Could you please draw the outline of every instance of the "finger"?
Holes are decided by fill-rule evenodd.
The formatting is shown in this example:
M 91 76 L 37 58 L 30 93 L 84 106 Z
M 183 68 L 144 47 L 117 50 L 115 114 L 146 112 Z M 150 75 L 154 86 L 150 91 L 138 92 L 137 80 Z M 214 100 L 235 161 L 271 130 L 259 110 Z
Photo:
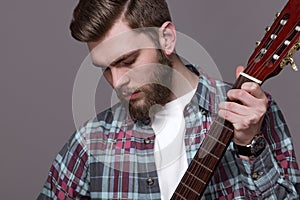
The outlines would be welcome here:
M 248 126 L 246 122 L 247 120 L 247 116 L 241 116 L 235 113 L 231 112 L 230 111 L 221 109 L 221 110 L 218 111 L 218 115 L 222 118 L 227 120 L 228 121 L 233 124 L 234 128 L 237 130 L 241 130 L 247 128 Z
M 235 102 L 239 102 L 244 105 L 247 106 L 256 105 L 256 98 L 246 91 L 241 89 L 232 89 L 227 92 L 227 96 L 230 100 Z
M 235 89 L 229 90 L 227 94 L 228 98 L 232 101 L 239 101 L 244 105 L 253 107 L 254 106 L 258 106 L 262 105 L 266 106 L 268 102 L 268 99 L 263 91 L 258 84 L 254 83 L 245 83 L 242 85 L 242 89 Z
M 222 118 L 232 123 L 236 131 L 240 131 L 255 127 L 260 127 L 259 123 L 260 123 L 262 118 L 254 113 L 252 113 L 246 116 L 244 116 L 231 112 L 230 111 L 221 109 L 221 110 L 218 111 L 218 115 Z M 255 132 L 257 133 L 256 129 L 258 128 L 255 128 Z
M 244 69 L 244 67 L 242 66 L 238 66 L 236 69 L 236 80 L 238 78 L 240 74 Z
M 262 89 L 261 88 L 257 83 L 251 82 L 246 82 L 242 84 L 241 89 L 245 90 L 246 91 L 253 96 L 260 99 L 266 98 L 266 96 Z
M 238 115 L 245 116 L 246 116 L 250 113 L 249 108 L 243 105 L 233 102 L 221 102 L 219 105 L 219 109 L 222 110 L 228 111 L 234 113 Z

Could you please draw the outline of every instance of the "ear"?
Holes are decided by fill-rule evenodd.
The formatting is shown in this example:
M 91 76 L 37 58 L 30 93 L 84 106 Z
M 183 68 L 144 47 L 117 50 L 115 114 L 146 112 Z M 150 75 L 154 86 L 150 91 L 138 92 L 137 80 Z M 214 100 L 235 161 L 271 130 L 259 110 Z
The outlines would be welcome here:
M 160 40 L 160 44 L 162 49 L 167 56 L 169 56 L 174 52 L 176 44 L 176 31 L 175 27 L 173 23 L 169 21 L 167 21 L 161 26 L 159 30 Z

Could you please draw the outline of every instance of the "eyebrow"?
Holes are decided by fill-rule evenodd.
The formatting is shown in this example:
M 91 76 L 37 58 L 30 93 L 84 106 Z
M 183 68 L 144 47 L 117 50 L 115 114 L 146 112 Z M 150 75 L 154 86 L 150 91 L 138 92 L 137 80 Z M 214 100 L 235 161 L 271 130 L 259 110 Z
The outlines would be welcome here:
M 123 55 L 116 59 L 112 62 L 111 63 L 111 64 L 109 65 L 114 66 L 130 57 L 135 55 L 139 53 L 140 50 L 138 49 L 139 50 L 134 50 L 127 53 Z
M 114 66 L 130 57 L 139 53 L 141 51 L 138 49 L 136 50 L 134 50 L 127 53 L 114 60 L 114 61 L 109 65 Z M 106 68 L 106 65 L 102 64 L 98 64 L 94 62 L 92 62 L 93 65 L 100 68 Z

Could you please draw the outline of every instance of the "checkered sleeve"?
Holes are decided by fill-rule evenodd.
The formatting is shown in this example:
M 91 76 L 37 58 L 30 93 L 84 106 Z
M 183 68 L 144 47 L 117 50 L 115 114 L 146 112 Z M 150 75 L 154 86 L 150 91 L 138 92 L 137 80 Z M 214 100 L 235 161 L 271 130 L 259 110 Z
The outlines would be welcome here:
M 253 161 L 248 162 L 248 161 L 238 159 L 237 162 L 242 175 L 243 182 L 249 196 L 253 197 L 263 197 L 263 199 L 298 199 L 299 197 L 297 193 L 296 187 L 300 182 L 300 171 L 297 163 L 290 133 L 283 116 L 279 108 L 272 98 L 268 94 L 269 102 L 269 107 L 265 117 L 262 131 L 268 143 L 266 149 Z
M 86 147 L 80 133 L 76 132 L 71 138 L 64 146 L 58 154 L 51 167 L 49 172 L 48 177 L 40 194 L 37 199 L 39 200 L 60 199 L 68 200 L 71 199 L 89 199 L 89 171 L 88 156 Z

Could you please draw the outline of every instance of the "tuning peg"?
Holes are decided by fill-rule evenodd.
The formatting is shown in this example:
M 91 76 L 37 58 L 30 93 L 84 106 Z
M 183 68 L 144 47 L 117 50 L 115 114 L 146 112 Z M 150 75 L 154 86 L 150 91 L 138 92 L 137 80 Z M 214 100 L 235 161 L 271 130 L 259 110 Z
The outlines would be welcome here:
M 290 56 L 293 56 L 296 52 L 300 50 L 300 38 L 298 41 L 293 47 L 289 53 L 290 54 L 292 55 Z M 294 71 L 298 71 L 298 69 L 295 63 L 293 58 L 291 57 L 290 58 L 290 63 Z
M 295 54 L 300 48 L 300 37 L 298 40 L 289 51 L 286 57 L 281 61 L 280 65 L 282 68 L 287 65 L 290 64 L 292 67 L 294 71 L 298 71 L 298 69 L 294 61 L 293 57 Z
M 270 26 L 267 26 L 265 29 L 266 33 L 267 32 L 271 29 Z
M 280 16 L 280 12 L 277 12 L 275 15 L 275 19 L 279 17 Z
M 293 58 L 291 58 L 290 57 L 289 62 L 291 65 L 291 66 L 294 71 L 298 71 L 298 68 L 295 63 Z
M 294 71 L 298 71 L 298 67 L 297 67 L 293 58 L 291 57 L 285 57 L 287 58 L 283 59 L 280 65 L 282 68 L 287 65 L 290 64 L 292 68 Z
M 256 41 L 256 46 L 259 46 L 260 42 L 261 41 Z

